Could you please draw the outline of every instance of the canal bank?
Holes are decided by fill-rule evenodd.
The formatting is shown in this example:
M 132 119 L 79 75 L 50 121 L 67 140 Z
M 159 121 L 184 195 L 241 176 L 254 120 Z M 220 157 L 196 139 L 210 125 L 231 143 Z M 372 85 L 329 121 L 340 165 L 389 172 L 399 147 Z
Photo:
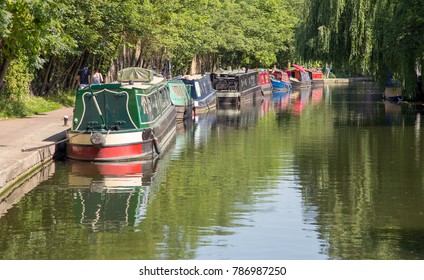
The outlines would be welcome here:
M 0 194 L 2 194 L 15 185 L 43 167 L 51 163 L 57 147 L 53 144 L 67 137 L 65 131 L 69 128 L 70 120 L 65 126 L 64 116 L 68 116 L 71 120 L 73 112 L 73 108 L 63 108 L 58 110 L 18 119 L 6 119 L 0 120 Z
M 371 77 L 354 77 L 350 78 L 332 78 L 324 79 L 324 84 L 346 84 L 350 83 L 367 82 L 374 82 L 374 79 Z

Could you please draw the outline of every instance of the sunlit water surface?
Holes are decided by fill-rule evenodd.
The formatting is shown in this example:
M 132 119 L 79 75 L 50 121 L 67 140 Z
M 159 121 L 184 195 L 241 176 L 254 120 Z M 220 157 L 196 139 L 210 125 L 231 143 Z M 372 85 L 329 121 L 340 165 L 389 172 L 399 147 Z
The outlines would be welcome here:
M 0 259 L 7 259 L 241 259 L 294 259 L 424 259 L 424 197 L 422 109 L 410 104 L 392 104 L 383 102 L 381 90 L 370 82 L 350 85 L 324 86 L 288 93 L 277 93 L 238 108 L 219 108 L 206 115 L 198 116 L 194 123 L 179 124 L 175 138 L 157 161 L 114 164 L 99 164 L 70 161 L 54 163 L 2 199 L 0 206 Z

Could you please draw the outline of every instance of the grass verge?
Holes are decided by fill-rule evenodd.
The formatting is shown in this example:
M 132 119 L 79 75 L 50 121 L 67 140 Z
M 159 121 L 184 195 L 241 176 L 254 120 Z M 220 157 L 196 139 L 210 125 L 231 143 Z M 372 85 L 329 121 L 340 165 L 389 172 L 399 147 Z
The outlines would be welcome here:
M 42 97 L 30 96 L 17 99 L 16 100 L 7 96 L 0 96 L 0 119 L 11 118 L 20 118 L 32 115 L 35 115 L 59 109 L 63 107 L 70 107 L 74 106 L 74 96 L 73 92 L 60 92 L 48 97 Z

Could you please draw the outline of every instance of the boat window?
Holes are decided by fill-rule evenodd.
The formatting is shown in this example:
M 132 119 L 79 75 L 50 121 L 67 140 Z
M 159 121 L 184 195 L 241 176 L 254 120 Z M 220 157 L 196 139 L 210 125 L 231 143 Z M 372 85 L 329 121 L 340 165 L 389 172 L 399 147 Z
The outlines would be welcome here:
M 165 87 L 160 90 L 161 106 L 162 106 L 161 109 L 164 110 L 167 106 L 169 103 L 169 96 L 168 92 Z
M 152 109 L 151 104 L 151 100 L 150 96 L 142 96 L 142 103 L 143 113 L 145 117 L 143 118 L 142 119 L 143 122 L 147 121 L 151 121 L 152 120 L 151 115 Z
M 212 83 L 210 79 L 210 78 L 209 74 L 204 81 L 203 85 L 205 89 L 205 92 L 212 92 L 213 90 Z
M 201 92 L 202 92 L 198 81 L 197 81 L 194 83 L 196 94 L 198 97 L 201 97 Z
M 224 76 L 222 77 L 217 77 L 215 81 L 214 80 L 215 86 L 215 88 L 218 90 L 237 90 L 239 84 L 238 77 L 231 76 Z
M 154 92 L 156 93 L 150 95 L 148 98 L 151 98 L 152 109 L 152 113 L 153 119 L 155 119 L 157 118 L 159 114 L 158 102 L 157 98 L 158 100 L 157 92 Z
M 165 96 L 167 103 L 167 107 L 171 102 L 170 95 L 168 90 L 169 89 L 165 88 L 163 90 L 165 94 L 163 95 Z
M 185 96 L 184 93 L 179 85 L 171 85 L 171 90 L 178 96 L 183 97 Z
M 163 106 L 162 97 L 161 91 L 159 90 L 154 93 L 156 102 L 157 104 L 158 110 L 159 112 L 162 111 Z

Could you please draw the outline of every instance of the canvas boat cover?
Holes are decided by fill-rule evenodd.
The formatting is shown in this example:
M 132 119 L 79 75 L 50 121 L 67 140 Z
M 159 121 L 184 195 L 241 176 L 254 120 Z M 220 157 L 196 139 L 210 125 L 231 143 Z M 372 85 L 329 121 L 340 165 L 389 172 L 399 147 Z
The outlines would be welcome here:
M 306 71 L 302 66 L 295 64 L 293 64 L 293 67 L 297 69 L 303 73 L 306 73 Z
M 119 71 L 118 70 L 118 75 L 117 80 L 120 82 L 127 82 L 131 80 L 135 82 L 151 82 L 153 79 L 153 72 L 147 69 L 139 67 L 129 67 L 131 68 L 126 68 Z

